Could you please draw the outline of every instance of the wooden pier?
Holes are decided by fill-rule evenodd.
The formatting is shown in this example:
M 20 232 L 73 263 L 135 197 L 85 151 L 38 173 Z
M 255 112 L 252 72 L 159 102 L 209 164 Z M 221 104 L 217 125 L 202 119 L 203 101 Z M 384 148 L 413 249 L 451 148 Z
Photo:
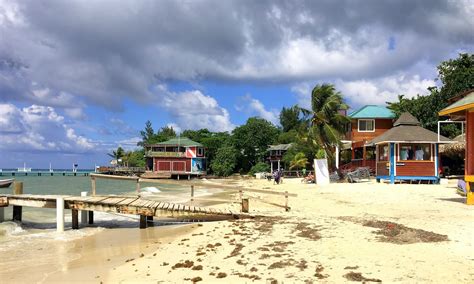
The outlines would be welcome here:
M 212 220 L 217 220 L 235 218 L 239 218 L 244 216 L 248 217 L 248 214 L 239 213 L 225 210 L 185 205 L 181 204 L 163 202 L 150 200 L 134 196 L 121 196 L 117 195 L 103 196 L 79 196 L 57 195 L 6 194 L 0 195 L 0 207 L 13 206 L 14 212 L 13 217 L 14 221 L 21 221 L 21 207 L 56 208 L 58 211 L 66 209 L 72 210 L 72 229 L 79 229 L 78 211 L 88 211 L 89 219 L 89 224 L 93 224 L 93 212 L 96 211 L 114 213 L 140 215 L 140 228 L 146 228 L 147 221 L 154 217 L 171 217 L 181 219 Z M 62 208 L 58 208 L 59 204 L 63 204 Z
M 0 171 L 0 176 L 52 176 L 89 176 L 89 175 L 94 172 L 77 171 L 79 172 L 67 171 L 56 171 L 52 172 L 46 171 L 33 171 L 29 172 L 7 171 Z

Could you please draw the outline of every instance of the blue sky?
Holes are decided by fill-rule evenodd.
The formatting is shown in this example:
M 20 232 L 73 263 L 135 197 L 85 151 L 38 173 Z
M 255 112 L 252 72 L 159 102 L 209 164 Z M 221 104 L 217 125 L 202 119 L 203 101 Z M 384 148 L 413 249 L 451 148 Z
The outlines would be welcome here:
M 368 104 L 384 104 L 402 94 L 408 97 L 427 94 L 427 87 L 436 85 L 436 67 L 441 61 L 456 57 L 459 52 L 474 52 L 474 6 L 471 1 L 410 1 L 124 1 L 28 1 L 0 0 L 0 168 L 18 167 L 24 164 L 36 168 L 48 168 L 50 161 L 56 168 L 67 168 L 77 162 L 82 169 L 108 163 L 107 153 L 119 145 L 132 150 L 147 119 L 151 120 L 155 129 L 169 124 L 178 130 L 207 128 L 213 131 L 230 131 L 251 116 L 260 116 L 278 125 L 278 114 L 282 107 L 297 104 L 308 107 L 311 89 L 318 83 L 333 83 L 353 109 Z

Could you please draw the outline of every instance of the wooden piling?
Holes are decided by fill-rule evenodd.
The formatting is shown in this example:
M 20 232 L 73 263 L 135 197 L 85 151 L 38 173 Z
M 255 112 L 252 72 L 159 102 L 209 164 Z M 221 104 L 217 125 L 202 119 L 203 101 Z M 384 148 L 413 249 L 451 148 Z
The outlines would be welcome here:
M 194 185 L 191 185 L 191 201 L 194 201 Z
M 147 223 L 146 216 L 144 215 L 140 215 L 140 223 L 139 225 L 140 229 L 144 229 L 147 228 Z
M 153 223 L 154 218 L 152 217 L 154 216 L 146 216 L 147 222 L 149 222 Z
M 242 189 L 239 189 L 239 194 L 241 202 L 243 198 L 243 193 Z
M 73 209 L 71 210 L 72 216 L 72 229 L 79 229 L 78 211 L 78 210 Z
M 57 230 L 59 232 L 63 232 L 64 230 L 64 222 L 65 224 L 64 215 L 64 198 L 62 197 L 57 197 L 56 202 L 56 212 Z
M 13 221 L 16 221 L 21 222 L 22 220 L 22 206 L 13 206 Z M 23 182 L 15 181 L 14 183 L 14 187 L 13 194 L 18 195 L 24 194 L 23 193 Z
M 96 194 L 96 181 L 95 177 L 91 177 L 91 190 L 92 196 L 95 196 Z
M 136 183 L 136 192 L 139 193 L 140 193 L 140 189 L 139 178 L 137 178 Z
M 94 220 L 94 211 L 88 211 L 88 224 L 93 224 Z
M 87 216 L 88 214 L 86 210 L 81 210 L 81 224 L 85 225 L 86 223 L 87 225 Z M 81 192 L 81 196 L 83 197 L 88 195 L 88 192 Z
M 244 213 L 248 213 L 249 211 L 249 200 L 248 198 L 244 198 L 243 200 L 242 198 L 242 204 L 241 211 Z

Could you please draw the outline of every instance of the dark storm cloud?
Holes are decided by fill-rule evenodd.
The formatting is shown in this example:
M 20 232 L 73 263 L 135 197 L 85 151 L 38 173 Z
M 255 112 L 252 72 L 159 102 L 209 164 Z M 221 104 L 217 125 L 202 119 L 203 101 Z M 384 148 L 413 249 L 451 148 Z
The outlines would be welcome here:
M 199 80 L 276 81 L 295 82 L 312 78 L 339 78 L 345 80 L 376 77 L 408 69 L 420 60 L 436 62 L 460 48 L 472 50 L 474 39 L 472 30 L 474 14 L 473 3 L 468 1 L 372 1 L 18 1 L 1 1 L 0 18 L 0 96 L 3 101 L 22 100 L 36 102 L 38 90 L 48 90 L 51 95 L 40 97 L 49 105 L 76 108 L 69 96 L 79 96 L 88 102 L 120 110 L 123 96 L 142 102 L 160 99 L 150 89 L 151 85 L 173 80 Z M 395 50 L 388 49 L 390 39 L 397 42 Z

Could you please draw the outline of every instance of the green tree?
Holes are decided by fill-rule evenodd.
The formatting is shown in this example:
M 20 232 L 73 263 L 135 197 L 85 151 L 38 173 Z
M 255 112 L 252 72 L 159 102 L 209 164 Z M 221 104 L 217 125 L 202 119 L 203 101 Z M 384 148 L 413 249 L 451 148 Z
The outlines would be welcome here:
M 311 145 L 316 149 L 319 147 L 325 151 L 328 159 L 328 163 L 332 166 L 334 161 L 334 154 L 335 146 L 340 144 L 341 139 L 345 132 L 346 126 L 350 121 L 350 119 L 344 115 L 340 114 L 340 110 L 346 109 L 349 107 L 343 102 L 342 95 L 336 91 L 334 86 L 330 84 L 322 84 L 314 87 L 311 96 L 311 109 L 307 110 L 303 109 L 303 112 L 309 116 L 309 122 L 310 126 L 307 139 L 315 145 Z
M 238 151 L 234 147 L 230 146 L 223 146 L 217 150 L 217 153 L 210 166 L 214 173 L 219 176 L 228 176 L 232 174 L 237 165 Z
M 302 123 L 301 114 L 301 108 L 300 108 L 296 105 L 293 106 L 288 108 L 283 107 L 280 113 L 279 117 L 280 123 L 282 127 L 283 132 L 287 132 L 291 130 L 298 130 L 300 127 Z
M 145 165 L 144 150 L 142 149 L 138 149 L 140 150 L 128 151 L 124 154 L 123 161 L 125 166 L 132 167 L 145 167 Z
M 307 163 L 308 165 L 308 160 L 303 152 L 298 152 L 293 158 L 290 163 L 290 170 L 294 169 L 298 170 L 302 168 L 306 168 Z
M 438 67 L 438 78 L 443 84 L 439 87 L 429 87 L 430 94 L 426 96 L 422 96 L 418 95 L 412 98 L 407 98 L 403 95 L 398 95 L 398 101 L 394 102 L 388 102 L 388 107 L 398 116 L 402 113 L 407 111 L 416 117 L 425 128 L 437 132 L 437 123 L 439 119 L 438 112 L 450 104 L 449 99 L 463 92 L 474 88 L 474 54 L 460 53 L 457 59 L 451 59 L 440 63 Z M 451 124 L 447 125 L 443 125 L 441 129 L 442 134 L 452 138 L 460 133 L 459 129 L 456 125 Z
M 169 126 L 164 126 L 166 127 L 163 127 L 155 134 L 153 139 L 152 139 L 151 143 L 157 143 L 166 141 L 177 136 L 176 133 L 173 128 Z
M 250 168 L 258 162 L 263 162 L 267 154 L 268 145 L 274 144 L 279 134 L 279 129 L 270 122 L 262 118 L 250 117 L 245 124 L 234 129 L 232 133 L 231 143 L 238 151 L 240 155 L 239 160 L 239 168 L 244 172 L 248 172 Z
M 267 172 L 271 171 L 270 170 L 270 165 L 267 163 L 263 162 L 259 162 L 253 166 L 252 167 L 249 172 L 248 174 L 252 176 L 256 173 Z
M 119 146 L 117 149 L 118 150 L 113 150 L 112 153 L 108 153 L 107 155 L 117 160 L 117 162 L 124 157 L 125 152 L 123 148 Z
M 151 141 L 155 135 L 154 130 L 152 126 L 152 124 L 150 120 L 147 120 L 145 124 L 145 129 L 139 132 L 142 138 L 142 141 L 138 142 L 137 145 L 142 147 L 146 144 L 150 144 L 149 141 Z

